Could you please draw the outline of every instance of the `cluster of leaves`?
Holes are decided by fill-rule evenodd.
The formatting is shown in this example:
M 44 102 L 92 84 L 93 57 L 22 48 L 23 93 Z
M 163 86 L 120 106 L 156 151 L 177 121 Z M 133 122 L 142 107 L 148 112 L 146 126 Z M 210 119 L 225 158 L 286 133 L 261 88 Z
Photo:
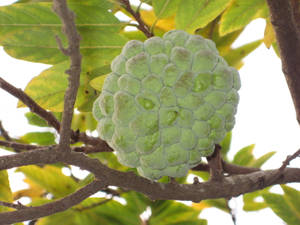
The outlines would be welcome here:
M 268 48 L 272 46 L 276 49 L 274 32 L 269 20 L 268 9 L 264 0 L 213 0 L 209 1 L 203 0 L 145 0 L 141 2 L 152 7 L 149 11 L 136 6 L 131 6 L 139 12 L 143 21 L 155 35 L 160 36 L 171 29 L 180 29 L 199 34 L 214 41 L 220 53 L 230 65 L 240 69 L 243 64 L 242 59 L 254 50 L 263 42 Z M 69 67 L 69 61 L 60 51 L 55 40 L 55 36 L 59 36 L 66 47 L 66 39 L 61 31 L 61 22 L 51 9 L 52 5 L 50 0 L 20 0 L 14 4 L 0 8 L 0 44 L 10 56 L 27 61 L 49 64 L 51 67 L 32 79 L 27 85 L 25 92 L 35 100 L 42 107 L 54 113 L 56 117 L 60 120 L 63 107 L 63 99 L 67 86 L 67 76 L 64 71 Z M 75 12 L 77 28 L 82 38 L 80 48 L 83 58 L 80 85 L 75 106 L 77 111 L 73 118 L 72 126 L 74 130 L 87 131 L 95 131 L 96 123 L 91 113 L 92 104 L 101 91 L 102 85 L 106 74 L 110 73 L 110 63 L 114 57 L 118 55 L 126 41 L 133 39 L 145 40 L 146 36 L 140 30 L 128 31 L 127 27 L 135 27 L 134 17 L 125 10 L 119 0 L 68 0 L 69 7 Z M 114 197 L 110 194 L 106 194 L 104 198 L 90 198 L 78 205 L 66 211 L 38 220 L 37 225 L 56 224 L 144 224 L 140 216 L 147 209 L 151 211 L 151 215 L 147 220 L 147 224 L 155 224 L 174 225 L 179 224 L 200 225 L 208 223 L 198 218 L 199 212 L 208 207 L 216 207 L 226 212 L 230 212 L 227 199 L 207 200 L 200 203 L 196 203 L 191 207 L 175 201 L 160 201 L 152 202 L 140 194 L 117 189 L 118 196 Z M 9 185 L 7 171 L 0 171 L 0 199 L 10 202 L 25 197 L 30 197 L 32 205 L 37 205 L 57 199 L 73 192 L 91 180 L 91 174 L 82 180 L 62 174 L 63 165 L 31 166 L 19 168 L 16 172 L 23 172 L 29 188 L 12 193 Z M 244 209 L 248 211 L 271 207 L 277 215 L 290 224 L 299 224 L 299 192 L 283 185 L 284 195 L 270 194 L 269 189 L 244 195 Z M 233 160 L 228 159 L 227 154 L 230 148 L 231 134 L 228 134 L 221 144 L 223 157 L 226 161 L 243 166 L 261 167 L 275 152 L 268 153 L 257 159 L 253 155 L 253 145 L 248 146 L 237 152 Z M 264 38 L 260 40 L 255 40 L 237 48 L 231 47 L 246 26 L 255 18 L 263 18 L 267 21 Z M 47 132 L 30 132 L 14 141 L 22 143 L 45 145 L 51 145 L 56 143 L 56 132 Z M 114 154 L 110 153 L 98 153 L 89 156 L 96 157 L 112 168 L 125 171 L 127 168 L 119 164 Z M 47 122 L 30 112 L 25 115 L 28 120 L 29 124 L 41 127 L 48 127 Z M 122 21 L 114 15 L 118 12 L 122 12 L 130 17 L 132 21 Z M 190 174 L 199 176 L 204 180 L 208 180 L 209 173 L 191 171 Z M 263 196 L 264 202 L 256 202 L 258 196 Z M 119 197 L 126 201 L 126 205 L 120 203 Z M 180 182 L 186 182 L 186 178 L 176 180 Z M 0 211 L 9 209 L 1 206 Z M 18 107 L 25 107 L 19 101 Z

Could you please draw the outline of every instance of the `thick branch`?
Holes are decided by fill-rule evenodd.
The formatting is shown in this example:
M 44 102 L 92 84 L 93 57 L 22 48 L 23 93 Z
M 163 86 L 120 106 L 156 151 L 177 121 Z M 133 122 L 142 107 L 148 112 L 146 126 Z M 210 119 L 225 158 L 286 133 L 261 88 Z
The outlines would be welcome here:
M 73 114 L 74 106 L 75 102 L 80 81 L 81 65 L 80 42 L 80 36 L 77 31 L 74 19 L 75 19 L 75 14 L 68 9 L 66 0 L 53 0 L 53 9 L 60 18 L 63 26 L 62 29 L 67 37 L 69 45 L 68 49 L 63 49 L 61 42 L 59 40 L 58 43 L 60 48 L 64 54 L 69 56 L 71 61 L 70 68 L 66 72 L 69 76 L 69 84 L 65 94 L 64 101 L 64 109 L 62 118 L 62 122 L 60 132 L 60 141 L 59 143 L 63 150 L 69 149 L 71 134 L 71 128 L 70 130 Z
M 33 207 L 27 207 L 16 211 L 1 213 L 0 220 L 0 224 L 12 224 L 18 222 L 35 219 L 46 216 L 51 215 L 55 213 L 64 211 L 73 206 L 79 203 L 93 194 L 97 192 L 106 186 L 104 182 L 98 181 L 94 181 L 70 195 L 66 197 L 61 199 L 41 206 Z
M 280 176 L 274 180 L 274 176 L 278 174 L 278 170 L 259 171 L 247 174 L 230 176 L 218 181 L 211 181 L 203 183 L 193 184 L 175 184 L 171 183 L 165 184 L 154 182 L 139 176 L 131 172 L 122 172 L 111 169 L 101 163 L 99 160 L 90 158 L 84 154 L 73 152 L 64 152 L 53 149 L 52 151 L 48 150 L 38 150 L 20 153 L 15 155 L 4 156 L 0 157 L 0 169 L 7 169 L 20 166 L 34 164 L 49 164 L 59 162 L 77 166 L 81 168 L 89 171 L 94 174 L 97 179 L 104 179 L 107 183 L 107 185 L 117 186 L 129 190 L 134 190 L 143 193 L 152 199 L 187 200 L 198 202 L 205 199 L 224 198 L 228 198 L 261 189 L 276 184 L 280 184 L 294 182 L 300 182 L 300 169 L 292 168 L 286 168 Z
M 282 64 L 282 69 L 285 75 L 291 94 L 294 104 L 296 112 L 296 116 L 299 124 L 300 124 L 300 66 L 299 60 L 300 58 L 300 38 L 297 31 L 297 26 L 293 15 L 293 11 L 290 0 L 267 0 L 268 5 L 270 10 L 271 18 L 271 22 L 274 28 L 280 52 Z

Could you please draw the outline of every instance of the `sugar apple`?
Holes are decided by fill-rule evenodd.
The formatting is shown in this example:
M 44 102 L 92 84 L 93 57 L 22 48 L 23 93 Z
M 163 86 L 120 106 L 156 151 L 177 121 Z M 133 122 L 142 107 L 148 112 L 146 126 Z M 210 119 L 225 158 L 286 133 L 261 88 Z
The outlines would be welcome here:
M 229 66 L 219 54 L 213 42 L 198 35 L 192 35 L 180 30 L 173 30 L 164 34 L 163 38 L 157 37 L 150 38 L 144 42 L 133 40 L 129 41 L 122 49 L 122 53 L 111 62 L 111 72 L 106 78 L 100 95 L 94 103 L 93 113 L 98 122 L 98 135 L 110 145 L 115 151 L 119 161 L 124 165 L 137 168 L 140 175 L 152 180 L 158 179 L 163 176 L 178 177 L 185 176 L 189 169 L 200 163 L 202 157 L 208 156 L 213 153 L 215 144 L 219 143 L 224 138 L 225 134 L 233 128 L 235 121 L 234 116 L 236 112 L 239 96 L 237 92 L 240 87 L 240 78 L 237 70 Z

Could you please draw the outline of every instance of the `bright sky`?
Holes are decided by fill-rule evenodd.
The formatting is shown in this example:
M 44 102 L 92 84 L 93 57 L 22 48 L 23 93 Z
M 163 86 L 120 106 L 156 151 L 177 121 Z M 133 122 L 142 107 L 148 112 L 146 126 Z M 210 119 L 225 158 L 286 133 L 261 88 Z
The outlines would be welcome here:
M 281 67 L 280 61 L 272 49 L 267 49 L 263 44 L 244 60 L 245 65 L 240 71 L 242 86 L 240 93 L 240 101 L 236 118 L 236 124 L 233 130 L 233 134 L 232 149 L 230 154 L 230 158 L 241 148 L 251 144 L 256 144 L 254 152 L 255 156 L 258 157 L 270 151 L 278 151 L 263 168 L 268 169 L 280 167 L 282 161 L 289 155 L 295 152 L 300 147 L 300 140 L 299 138 L 300 130 L 296 120 L 293 106 Z M 24 89 L 26 85 L 31 79 L 50 66 L 41 64 L 26 62 L 12 58 L 5 53 L 0 46 L 0 76 L 17 87 Z M 2 90 L 0 88 L 0 98 L 4 107 L 0 110 L 0 119 L 5 127 L 12 136 L 20 136 L 29 131 L 37 131 L 38 128 L 28 125 L 23 113 L 29 111 L 26 109 L 16 109 L 17 100 Z M 232 201 L 232 207 L 236 208 L 237 214 L 237 224 L 249 225 L 252 224 L 263 224 L 262 219 L 267 218 L 266 224 L 281 225 L 282 221 L 272 213 L 269 209 L 251 213 L 246 213 L 242 211 L 242 202 L 240 197 Z M 263 37 L 265 24 L 264 20 L 258 19 L 251 23 L 236 41 L 235 47 Z M 207 209 L 200 216 L 209 220 L 209 225 L 218 225 L 220 221 L 224 224 L 232 224 L 231 219 L 227 214 L 218 210 Z M 14 177 L 11 180 L 11 185 L 14 191 L 25 186 L 19 185 L 22 175 L 13 173 Z M 290 166 L 295 166 L 299 165 L 300 159 L 295 159 Z M 0 6 L 13 2 L 10 0 L 1 0 Z M 274 191 L 281 191 L 278 187 Z M 299 188 L 299 185 L 292 186 Z M 0 154 L 4 154 L 3 150 Z

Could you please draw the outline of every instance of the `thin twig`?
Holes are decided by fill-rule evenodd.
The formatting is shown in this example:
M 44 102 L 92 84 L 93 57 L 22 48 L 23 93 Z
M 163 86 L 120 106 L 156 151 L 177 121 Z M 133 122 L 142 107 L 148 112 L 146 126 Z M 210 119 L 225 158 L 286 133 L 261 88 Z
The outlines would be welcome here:
M 27 207 L 23 209 L 17 211 L 7 212 L 1 213 L 0 220 L 0 224 L 11 224 L 22 221 L 31 220 L 61 212 L 79 203 L 88 197 L 102 189 L 106 184 L 100 181 L 96 180 L 75 192 L 63 198 L 41 206 L 33 207 Z
M 280 172 L 283 172 L 286 167 L 288 166 L 291 161 L 300 156 L 300 149 L 296 151 L 293 155 L 287 156 L 286 160 L 282 163 L 282 165 L 279 169 Z
M 17 152 L 33 150 L 40 150 L 53 149 L 59 146 L 57 145 L 51 145 L 45 146 L 28 144 L 24 144 L 16 142 L 10 141 L 4 141 L 0 140 L 0 146 L 9 147 L 7 148 L 12 148 Z M 82 152 L 86 154 L 102 152 L 109 152 L 113 151 L 109 148 L 103 148 L 95 146 L 91 146 L 90 145 L 86 146 L 77 146 L 71 147 L 71 150 L 77 152 Z
M 1 88 L 20 100 L 21 101 L 27 106 L 29 107 L 30 111 L 38 115 L 46 121 L 47 121 L 48 125 L 52 126 L 53 127 L 59 132 L 60 127 L 60 123 L 52 113 L 47 111 L 41 107 L 30 97 L 23 91 L 22 90 L 15 87 L 0 77 L 0 88 Z
M 8 133 L 4 128 L 2 124 L 2 121 L 0 121 L 0 135 L 4 137 L 5 140 L 10 141 L 12 140 Z
M 62 53 L 70 57 L 70 68 L 65 72 L 70 75 L 68 78 L 69 82 L 68 87 L 65 93 L 64 102 L 64 109 L 63 113 L 61 126 L 60 131 L 60 139 L 59 144 L 62 150 L 70 150 L 70 140 L 72 133 L 71 129 L 70 129 L 72 121 L 73 114 L 75 102 L 80 82 L 81 65 L 80 42 L 80 36 L 77 30 L 75 22 L 75 16 L 74 12 L 70 11 L 67 5 L 66 0 L 53 0 L 53 9 L 60 18 L 62 22 L 62 31 L 66 36 L 68 40 L 69 46 L 67 49 L 64 49 L 60 40 L 57 36 L 56 38 L 59 46 Z
M 119 1 L 122 5 L 124 9 L 132 15 L 138 23 L 138 24 L 137 28 L 141 31 L 146 35 L 146 37 L 150 38 L 151 37 L 155 35 L 150 31 L 150 29 L 149 28 L 142 19 L 140 15 L 139 11 L 134 11 L 131 6 L 129 0 L 119 0 Z
M 48 125 L 53 127 L 54 128 L 59 132 L 60 128 L 60 123 L 52 113 L 47 111 L 41 107 L 30 97 L 23 91 L 22 90 L 15 87 L 0 77 L 0 88 L 1 88 L 20 100 L 21 101 L 27 106 L 29 107 L 30 111 L 36 114 L 46 121 Z M 86 144 L 92 145 L 98 148 L 99 149 L 106 149 L 106 151 L 112 151 L 112 149 L 107 145 L 105 141 L 101 140 L 100 138 L 92 137 L 88 136 L 86 133 L 82 133 L 73 131 L 71 131 L 71 137 L 74 142 L 76 142 L 80 141 Z
M 29 208 L 23 205 L 19 202 L 18 203 L 18 204 L 11 203 L 2 201 L 0 201 L 0 205 L 3 206 L 16 209 L 19 210 L 20 210 L 24 209 Z

